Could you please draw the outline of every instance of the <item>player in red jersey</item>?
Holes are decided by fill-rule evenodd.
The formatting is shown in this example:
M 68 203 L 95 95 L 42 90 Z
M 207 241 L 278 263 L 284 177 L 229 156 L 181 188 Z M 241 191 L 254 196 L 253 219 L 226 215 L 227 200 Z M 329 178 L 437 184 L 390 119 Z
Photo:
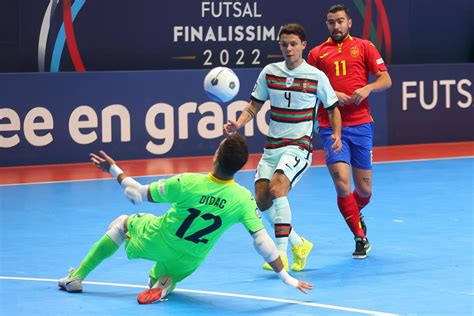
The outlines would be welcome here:
M 339 101 L 339 107 L 342 118 L 342 135 L 343 149 L 337 153 L 328 149 L 330 137 L 332 132 L 328 119 L 328 112 L 321 106 L 318 110 L 318 129 L 326 154 L 326 162 L 337 191 L 337 202 L 339 209 L 355 238 L 356 247 L 352 258 L 361 259 L 366 258 L 371 248 L 366 235 L 366 227 L 360 212 L 369 202 L 372 194 L 372 158 L 373 136 L 373 122 L 368 101 L 368 97 L 372 92 L 383 91 L 391 86 L 391 79 L 383 60 L 375 46 L 370 41 L 352 37 L 349 33 L 352 23 L 349 12 L 346 6 L 338 4 L 328 8 L 326 22 L 331 38 L 311 50 L 308 56 L 308 63 L 320 69 L 327 75 Z M 368 83 L 369 70 L 376 78 L 374 82 Z M 351 193 L 351 167 L 355 190 Z

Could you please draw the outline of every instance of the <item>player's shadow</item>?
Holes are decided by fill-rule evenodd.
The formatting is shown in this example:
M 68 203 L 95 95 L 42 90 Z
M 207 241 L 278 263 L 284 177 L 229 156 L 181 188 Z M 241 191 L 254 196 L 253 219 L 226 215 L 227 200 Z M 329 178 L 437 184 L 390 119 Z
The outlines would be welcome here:
M 214 314 L 218 315 L 225 314 L 240 314 L 255 315 L 275 312 L 284 310 L 288 306 L 295 305 L 290 303 L 270 302 L 261 302 L 257 304 L 252 300 L 246 300 L 241 298 L 206 296 L 180 292 L 182 293 L 173 293 L 169 298 L 169 300 L 175 307 L 189 309 L 188 312 L 198 311 L 207 315 Z
M 138 291 L 115 292 L 99 291 L 92 291 L 88 290 L 80 293 L 68 293 L 71 294 L 79 294 L 82 296 L 91 296 L 95 297 L 112 298 L 120 298 L 129 299 L 135 301 L 136 301 L 136 298 L 140 292 Z

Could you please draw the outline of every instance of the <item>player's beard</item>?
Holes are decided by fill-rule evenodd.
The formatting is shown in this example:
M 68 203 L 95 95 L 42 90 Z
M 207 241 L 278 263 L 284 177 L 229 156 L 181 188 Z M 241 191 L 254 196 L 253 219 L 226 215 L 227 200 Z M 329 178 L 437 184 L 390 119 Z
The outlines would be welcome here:
M 344 32 L 340 32 L 334 33 L 336 32 L 331 33 L 331 37 L 335 43 L 340 43 L 347 37 L 348 33 L 348 31 Z

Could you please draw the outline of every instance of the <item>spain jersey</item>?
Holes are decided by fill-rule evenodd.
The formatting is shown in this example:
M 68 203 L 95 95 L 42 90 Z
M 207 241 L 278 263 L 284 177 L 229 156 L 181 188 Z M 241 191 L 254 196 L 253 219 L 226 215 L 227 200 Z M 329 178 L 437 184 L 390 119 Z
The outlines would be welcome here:
M 337 101 L 337 97 L 329 82 L 328 78 L 323 72 L 308 64 L 303 59 L 303 63 L 294 69 L 288 69 L 284 61 L 267 65 L 260 73 L 251 96 L 254 101 L 262 103 L 270 99 L 270 119 L 267 137 L 266 149 L 280 148 L 289 145 L 295 145 L 312 152 L 312 134 L 317 108 L 322 102 L 324 109 L 333 106 Z
M 164 242 L 177 253 L 182 253 L 195 257 L 197 262 L 204 259 L 222 234 L 236 223 L 242 223 L 249 232 L 255 232 L 264 228 L 262 221 L 258 212 L 256 203 L 249 190 L 238 184 L 233 180 L 224 181 L 216 178 L 210 174 L 185 173 L 155 182 L 150 185 L 150 193 L 154 202 L 172 203 L 171 209 L 162 216 L 153 218 L 153 223 L 149 223 L 147 232 L 142 232 L 142 237 L 148 239 L 154 239 L 158 242 Z
M 322 71 L 327 75 L 334 90 L 341 92 L 351 96 L 355 90 L 368 84 L 369 71 L 374 74 L 380 71 L 387 71 L 386 66 L 377 49 L 370 41 L 348 36 L 343 42 L 339 44 L 335 42 L 330 38 L 325 42 L 311 50 L 307 58 L 308 63 L 316 67 Z M 357 105 L 351 102 L 339 107 L 341 114 L 343 126 L 357 125 L 374 121 L 373 120 L 370 113 L 368 98 Z M 318 120 L 319 126 L 330 127 L 327 111 L 319 108 L 318 115 Z

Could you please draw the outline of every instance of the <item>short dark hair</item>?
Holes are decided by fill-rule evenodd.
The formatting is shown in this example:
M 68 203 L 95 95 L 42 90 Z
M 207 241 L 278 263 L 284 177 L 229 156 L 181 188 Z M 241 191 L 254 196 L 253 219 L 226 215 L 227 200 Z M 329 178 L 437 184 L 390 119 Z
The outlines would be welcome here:
M 246 141 L 244 137 L 237 133 L 233 133 L 225 139 L 223 143 L 219 147 L 217 155 L 217 160 L 220 170 L 224 173 L 228 175 L 233 175 L 243 167 L 247 163 L 248 159 L 248 147 Z
M 283 34 L 293 34 L 298 36 L 302 42 L 307 40 L 306 39 L 306 34 L 304 29 L 302 25 L 295 23 L 290 23 L 283 25 L 279 33 L 279 40 Z
M 350 19 L 350 14 L 349 10 L 345 5 L 341 4 L 337 4 L 332 6 L 328 9 L 327 14 L 331 13 L 335 13 L 340 11 L 344 11 L 349 19 Z

